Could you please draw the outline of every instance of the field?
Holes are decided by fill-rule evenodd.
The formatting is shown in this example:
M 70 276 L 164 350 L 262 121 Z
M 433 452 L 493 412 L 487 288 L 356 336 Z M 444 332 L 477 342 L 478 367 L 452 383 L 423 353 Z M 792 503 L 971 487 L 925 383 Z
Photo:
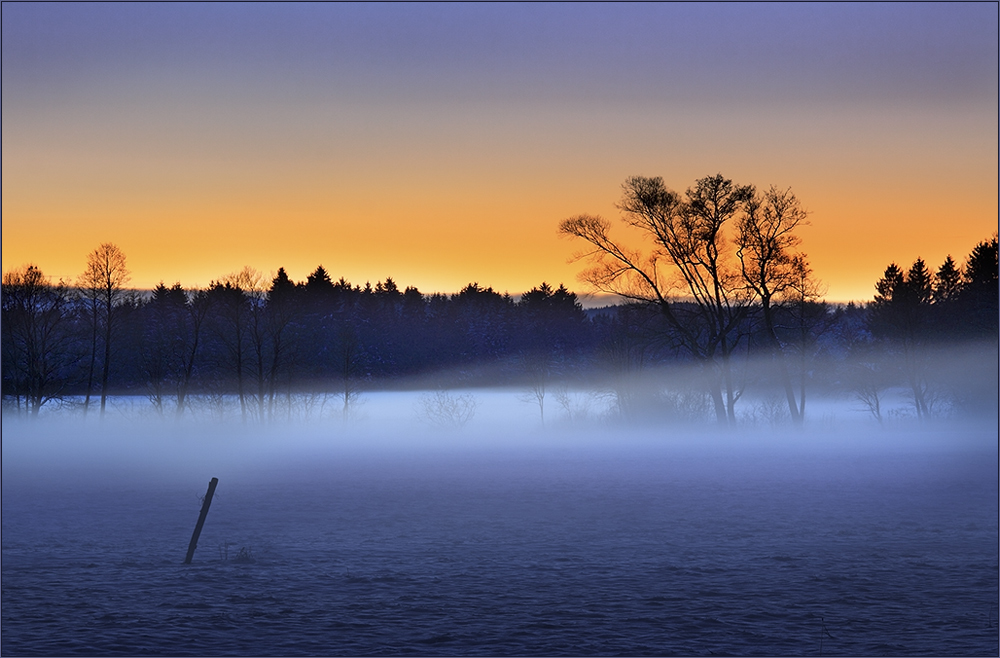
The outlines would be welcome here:
M 574 422 L 554 405 L 543 430 L 537 410 L 516 391 L 464 391 L 478 406 L 462 427 L 430 422 L 435 398 L 426 392 L 367 394 L 347 422 L 333 411 L 260 427 L 235 420 L 160 421 L 134 401 L 117 400 L 106 420 L 62 413 L 30 422 L 8 416 L 3 421 L 2 592 L 2 655 L 996 655 L 997 651 L 998 555 L 997 424 L 915 423 L 901 418 L 882 427 L 845 402 L 831 401 L 802 432 L 761 422 L 734 432 L 718 432 L 707 425 L 627 426 L 604 420 L 597 412 Z M 181 565 L 209 478 L 220 482 L 192 563 Z

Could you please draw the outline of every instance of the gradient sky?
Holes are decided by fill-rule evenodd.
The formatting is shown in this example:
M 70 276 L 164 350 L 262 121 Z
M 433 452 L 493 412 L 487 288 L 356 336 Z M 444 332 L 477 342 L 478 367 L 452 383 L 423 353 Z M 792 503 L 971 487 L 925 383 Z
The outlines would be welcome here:
M 56 278 L 76 279 L 93 247 L 110 240 L 126 251 L 135 286 L 150 287 L 161 281 L 198 287 L 248 264 L 268 274 L 282 266 L 298 281 L 320 264 L 358 284 L 390 277 L 425 291 L 455 291 L 472 280 L 517 295 L 544 280 L 584 291 L 576 276 L 583 264 L 567 262 L 580 245 L 557 235 L 560 220 L 583 212 L 615 218 L 621 183 L 630 175 L 660 176 L 680 192 L 700 177 L 720 172 L 738 182 L 791 187 L 812 214 L 801 244 L 832 300 L 871 299 L 874 283 L 890 260 L 907 265 L 920 255 L 935 269 L 948 253 L 961 262 L 975 244 L 998 230 L 998 4 L 433 4 L 2 4 L 3 270 L 32 261 Z

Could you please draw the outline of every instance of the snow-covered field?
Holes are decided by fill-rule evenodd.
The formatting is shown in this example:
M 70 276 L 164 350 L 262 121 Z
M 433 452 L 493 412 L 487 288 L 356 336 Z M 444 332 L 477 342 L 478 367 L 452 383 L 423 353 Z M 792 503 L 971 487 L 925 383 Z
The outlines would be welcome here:
M 32 421 L 6 414 L 3 420 L 2 591 L 0 651 L 5 655 L 471 655 L 698 654 L 995 655 L 997 650 L 998 558 L 996 420 L 918 422 L 898 412 L 879 425 L 850 401 L 815 401 L 804 429 L 788 428 L 765 402 L 734 431 L 721 431 L 709 422 L 626 424 L 611 420 L 605 397 L 568 391 L 571 413 L 547 398 L 544 427 L 537 407 L 519 390 L 365 393 L 344 420 L 341 400 L 303 400 L 288 420 L 244 423 L 232 400 L 217 400 L 183 419 L 159 418 L 142 399 L 113 399 L 105 418 L 62 410 Z M 181 564 L 210 477 L 220 482 L 192 565 Z

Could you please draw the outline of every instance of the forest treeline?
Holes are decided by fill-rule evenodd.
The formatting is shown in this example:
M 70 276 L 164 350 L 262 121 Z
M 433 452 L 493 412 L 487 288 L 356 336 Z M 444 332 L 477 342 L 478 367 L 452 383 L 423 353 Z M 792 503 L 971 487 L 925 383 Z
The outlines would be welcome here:
M 104 413 L 109 395 L 145 395 L 160 413 L 183 416 L 194 401 L 210 396 L 233 396 L 245 420 L 265 421 L 279 417 L 297 394 L 320 391 L 340 396 L 345 415 L 361 390 L 403 385 L 435 374 L 439 386 L 515 385 L 531 391 L 544 415 L 545 392 L 569 383 L 607 389 L 618 414 L 627 417 L 679 414 L 685 405 L 728 424 L 735 421 L 734 407 L 747 390 L 774 391 L 793 422 L 803 421 L 808 390 L 849 392 L 881 421 L 885 391 L 894 387 L 907 391 L 914 416 L 927 417 L 944 408 L 975 410 L 996 406 L 996 362 L 984 364 L 993 390 L 963 378 L 941 381 L 927 357 L 928 349 L 979 341 L 996 346 L 998 330 L 997 237 L 978 243 L 961 265 L 949 257 L 934 271 L 919 257 L 909 267 L 890 264 L 875 285 L 870 303 L 837 305 L 823 301 L 792 231 L 806 217 L 790 191 L 736 186 L 720 176 L 700 180 L 682 196 L 667 189 L 660 179 L 629 178 L 621 206 L 625 222 L 653 234 L 657 258 L 675 267 L 670 295 L 653 259 L 626 250 L 609 238 L 609 222 L 586 214 L 564 221 L 560 230 L 587 242 L 593 267 L 583 275 L 592 288 L 621 295 L 621 305 L 585 311 L 574 291 L 542 283 L 516 298 L 472 282 L 456 294 L 425 294 L 414 287 L 400 288 L 392 278 L 362 286 L 336 279 L 321 265 L 303 281 L 292 281 L 282 268 L 269 278 L 248 267 L 195 290 L 161 284 L 147 293 L 130 289 L 125 256 L 113 243 L 102 244 L 89 255 L 86 271 L 74 283 L 53 282 L 32 264 L 4 272 L 2 287 L 2 387 L 4 412 L 35 414 L 53 400 Z M 643 374 L 674 370 L 696 373 L 683 395 L 644 383 Z M 735 225 L 734 235 L 723 237 L 727 225 Z

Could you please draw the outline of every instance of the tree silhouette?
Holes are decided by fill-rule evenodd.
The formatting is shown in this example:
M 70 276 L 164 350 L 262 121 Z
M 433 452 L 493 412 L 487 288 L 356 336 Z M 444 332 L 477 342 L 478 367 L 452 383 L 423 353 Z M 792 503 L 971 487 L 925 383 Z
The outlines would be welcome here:
M 783 342 L 783 348 L 789 348 L 798 355 L 799 396 L 798 401 L 800 419 L 804 420 L 806 404 L 806 387 L 812 363 L 816 356 L 819 342 L 822 336 L 835 326 L 839 319 L 837 311 L 831 312 L 830 306 L 822 300 L 822 285 L 813 278 L 811 270 L 804 255 L 799 254 L 791 257 L 791 282 L 783 292 L 779 312 L 788 321 L 785 333 L 789 338 Z
M 142 306 L 143 330 L 141 350 L 141 364 L 146 377 L 147 394 L 158 413 L 162 414 L 167 385 L 179 386 L 184 364 L 184 331 L 183 324 L 185 319 L 187 299 L 183 289 L 178 282 L 172 288 L 167 288 L 162 281 L 153 289 L 150 299 Z
M 360 377 L 364 359 L 364 348 L 356 328 L 351 322 L 346 321 L 341 324 L 337 333 L 333 354 L 335 364 L 340 382 L 340 388 L 339 393 L 342 397 L 342 417 L 344 421 L 349 420 L 352 407 L 358 400 L 361 392 Z
M 30 264 L 4 274 L 2 281 L 2 317 L 0 323 L 3 339 L 3 370 L 4 388 L 12 387 L 19 408 L 22 397 L 28 413 L 36 417 L 44 403 L 59 397 L 70 382 L 70 370 L 77 360 L 70 323 L 68 288 L 61 281 L 54 286 L 36 265 Z
M 994 346 L 997 329 L 998 274 L 997 269 L 997 238 L 976 244 L 962 271 L 958 269 L 949 255 L 933 276 L 922 259 L 917 258 L 905 273 L 893 262 L 876 283 L 876 295 L 869 307 L 869 327 L 874 338 L 882 342 L 885 352 L 899 357 L 898 373 L 909 387 L 917 417 L 925 417 L 930 413 L 934 396 L 930 384 L 931 367 L 927 360 L 927 347 L 938 341 L 992 338 Z M 952 386 L 955 401 L 964 400 L 977 407 L 981 399 L 995 405 L 995 395 L 982 395 L 960 381 Z
M 268 295 L 269 302 L 284 301 L 296 293 L 298 287 L 289 277 L 283 267 L 279 267 L 278 271 L 272 280 Z
M 301 295 L 304 290 L 292 282 L 283 268 L 280 267 L 267 292 L 266 307 L 267 330 L 271 343 L 271 359 L 267 374 L 267 417 L 273 421 L 278 380 L 284 369 L 288 383 L 289 397 L 291 386 L 291 367 L 294 360 L 294 342 L 289 339 L 291 325 L 300 315 Z
M 461 362 L 469 363 L 480 359 L 486 361 L 496 360 L 509 354 L 512 328 L 511 313 L 514 307 L 513 299 L 509 295 L 497 293 L 490 287 L 482 288 L 476 281 L 466 286 L 450 299 L 451 320 L 455 323 L 456 334 L 455 343 Z
M 795 425 L 802 425 L 803 409 L 797 401 L 785 357 L 783 344 L 779 337 L 775 314 L 775 302 L 798 289 L 803 291 L 809 284 L 803 280 L 807 277 L 808 267 L 803 256 L 792 251 L 800 241 L 793 231 L 806 221 L 807 214 L 791 190 L 781 190 L 773 186 L 763 194 L 755 193 L 749 195 L 744 204 L 744 211 L 738 223 L 737 252 L 744 281 L 755 294 L 761 308 L 766 336 L 776 357 L 790 415 Z
M 521 367 L 528 379 L 529 394 L 526 399 L 538 405 L 542 426 L 545 422 L 545 397 L 553 378 L 561 374 L 568 352 L 582 337 L 586 317 L 575 294 L 568 291 L 562 283 L 555 291 L 546 281 L 522 294 L 516 306 L 520 316 L 518 331 L 520 335 L 520 357 Z
M 906 278 L 907 284 L 906 289 L 907 293 L 910 297 L 910 303 L 918 306 L 930 304 L 932 300 L 933 289 L 932 282 L 932 276 L 925 263 L 922 259 L 918 257 L 911 266 Z
M 666 390 L 643 372 L 648 366 L 694 361 L 704 370 L 697 386 L 710 393 L 718 422 L 734 423 L 733 408 L 751 379 L 740 381 L 743 355 L 772 355 L 793 420 L 803 420 L 808 381 L 848 382 L 879 418 L 882 390 L 897 383 L 908 387 L 918 417 L 930 415 L 938 395 L 947 392 L 956 409 L 994 409 L 996 383 L 964 371 L 950 380 L 926 357 L 927 349 L 947 342 L 995 340 L 997 321 L 997 237 L 978 243 L 960 268 L 949 256 L 934 274 L 919 257 L 906 269 L 892 263 L 876 283 L 874 300 L 867 306 L 830 307 L 824 301 L 794 232 L 806 216 L 792 192 L 772 187 L 763 192 L 714 175 L 697 181 L 682 195 L 668 190 L 660 179 L 632 177 L 623 186 L 622 219 L 653 242 L 645 254 L 610 238 L 610 222 L 584 214 L 562 222 L 561 232 L 585 239 L 593 262 L 584 275 L 597 289 L 622 294 L 630 303 L 602 312 L 584 312 L 572 291 L 543 282 L 515 299 L 473 282 L 454 295 L 424 294 L 389 277 L 363 287 L 333 279 L 321 265 L 300 285 L 281 268 L 267 280 L 248 267 L 200 291 L 159 284 L 141 304 L 139 293 L 125 289 L 128 277 L 123 253 L 110 243 L 91 253 L 77 290 L 52 284 L 32 265 L 3 275 L 3 403 L 36 412 L 46 401 L 73 394 L 85 395 L 86 410 L 100 380 L 103 405 L 111 391 L 145 391 L 158 409 L 176 392 L 178 417 L 204 392 L 220 403 L 233 394 L 245 421 L 272 421 L 283 391 L 292 414 L 292 391 L 335 392 L 344 396 L 346 417 L 363 383 L 446 371 L 459 382 L 527 385 L 545 423 L 550 393 L 568 385 L 568 378 L 600 376 L 614 392 L 615 409 L 622 418 L 663 417 L 686 411 L 701 413 L 707 396 L 689 397 Z M 835 359 L 858 364 L 830 376 Z
M 998 240 L 995 234 L 992 239 L 981 242 L 974 247 L 968 258 L 963 274 L 963 285 L 960 295 L 963 311 L 969 322 L 969 332 L 976 337 L 996 336 L 998 325 Z
M 327 292 L 332 291 L 334 285 L 329 275 L 323 266 L 319 265 L 314 272 L 307 276 L 306 285 L 306 290 L 311 293 L 316 292 Z
M 902 358 L 902 374 L 910 388 L 915 411 L 918 417 L 926 417 L 930 411 L 929 387 L 926 375 L 927 366 L 924 348 L 929 334 L 933 285 L 929 271 L 922 259 L 917 258 L 906 274 L 894 263 L 890 264 L 876 285 L 876 296 L 870 308 L 872 331 L 876 338 L 882 339 L 890 349 L 895 350 Z
M 126 257 L 119 247 L 111 243 L 104 243 L 88 255 L 87 266 L 81 277 L 81 286 L 90 302 L 93 336 L 85 411 L 89 406 L 96 352 L 96 337 L 100 328 L 103 341 L 103 357 L 101 379 L 101 416 L 105 414 L 112 350 L 112 339 L 118 328 L 118 309 L 124 300 L 126 291 L 125 286 L 130 281 L 130 274 L 126 266 Z
M 195 369 L 195 365 L 201 351 L 203 330 L 212 307 L 212 296 L 206 290 L 196 290 L 187 301 L 185 305 L 186 316 L 182 324 L 183 348 L 183 369 L 177 392 L 177 405 L 176 414 L 178 418 L 183 415 Z
M 956 299 L 961 288 L 962 276 L 951 256 L 948 255 L 938 271 L 934 279 L 933 294 L 933 301 L 937 304 L 947 303 Z
M 630 177 L 623 185 L 624 195 L 618 206 L 624 212 L 623 221 L 643 232 L 655 245 L 648 257 L 611 239 L 609 222 L 597 216 L 582 215 L 563 221 L 559 228 L 562 233 L 584 239 L 593 249 L 579 256 L 591 260 L 595 265 L 581 276 L 597 290 L 616 294 L 629 300 L 656 305 L 662 312 L 679 344 L 711 374 L 710 390 L 718 422 L 735 425 L 735 405 L 742 393 L 734 382 L 731 360 L 740 339 L 739 328 L 750 310 L 752 293 L 745 287 L 724 230 L 754 192 L 751 187 L 737 185 L 719 174 L 700 179 L 682 196 L 664 186 L 662 178 Z M 663 264 L 672 267 L 684 301 L 671 294 L 676 288 L 663 272 Z
M 250 376 L 257 374 L 258 394 L 261 394 L 263 365 L 262 336 L 262 323 L 259 305 L 263 296 L 263 286 L 260 274 L 252 268 L 246 267 L 210 285 L 208 293 L 212 299 L 214 333 L 224 347 L 224 362 L 236 377 L 236 390 L 243 421 L 247 421 L 251 413 L 259 410 L 259 404 L 262 394 L 256 399 L 258 406 L 252 407 L 251 393 L 248 389 Z

